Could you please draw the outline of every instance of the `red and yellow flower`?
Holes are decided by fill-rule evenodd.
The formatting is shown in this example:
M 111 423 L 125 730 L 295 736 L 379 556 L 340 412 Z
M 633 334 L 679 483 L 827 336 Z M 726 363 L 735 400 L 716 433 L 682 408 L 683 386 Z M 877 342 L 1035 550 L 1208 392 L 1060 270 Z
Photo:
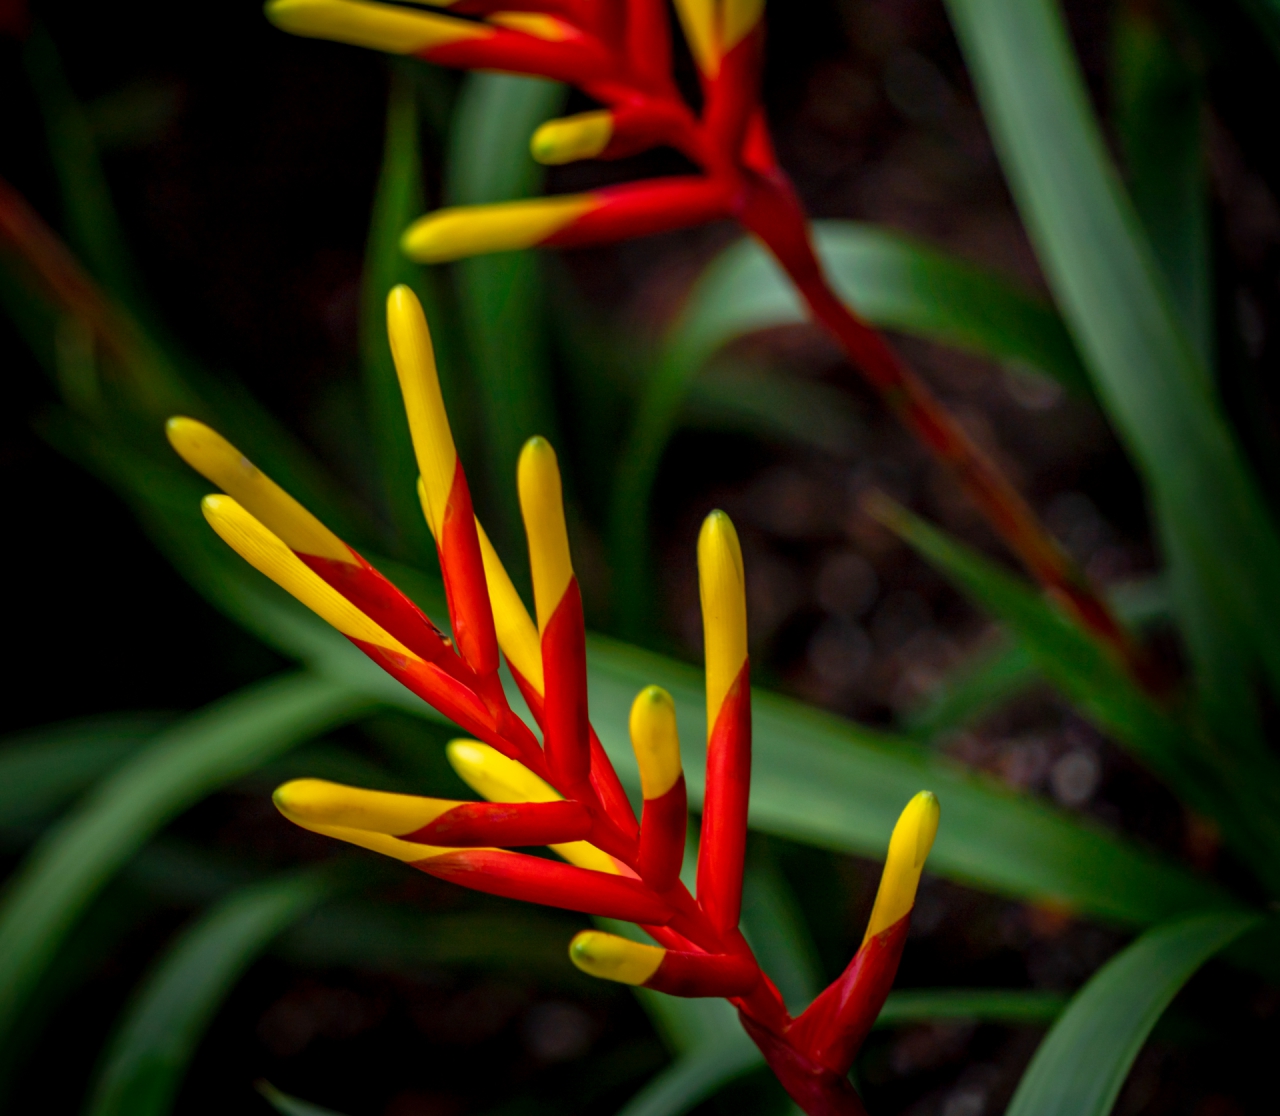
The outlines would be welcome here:
M 222 490 L 202 503 L 213 529 L 246 560 L 323 618 L 380 666 L 473 737 L 448 745 L 452 766 L 485 801 L 456 801 L 366 790 L 314 779 L 294 779 L 274 794 L 280 813 L 300 826 L 403 861 L 418 870 L 483 892 L 636 923 L 656 944 L 648 945 L 592 929 L 576 935 L 569 948 L 573 964 L 593 975 L 678 995 L 727 997 L 788 1091 L 810 1114 L 857 1113 L 862 1107 L 845 1074 L 893 983 L 921 871 L 936 830 L 939 805 L 928 791 L 910 800 L 897 823 L 865 940 L 843 975 L 793 1019 L 739 929 L 751 762 L 751 716 L 743 562 L 734 527 L 723 511 L 708 515 L 698 540 L 698 561 L 706 654 L 707 772 L 695 895 L 679 879 L 686 839 L 687 803 L 673 700 L 657 685 L 642 690 L 632 706 L 629 727 L 644 799 L 639 820 L 588 719 L 585 635 L 581 600 L 567 537 L 556 454 L 543 438 L 530 438 L 519 459 L 517 482 L 527 538 L 535 608 L 531 617 L 475 515 L 442 400 L 427 324 L 417 299 L 406 286 L 388 296 L 388 328 L 420 474 L 419 494 L 443 569 L 452 640 L 357 553 L 214 431 L 190 418 L 171 419 L 169 441 L 189 464 Z M 500 650 L 533 717 L 532 728 L 513 711 L 498 676 Z M 559 860 L 509 850 L 549 844 Z
M 697 112 L 684 100 L 672 77 L 672 51 L 666 0 L 419 0 L 420 8 L 368 0 L 268 0 L 266 15 L 284 31 L 413 56 L 445 66 L 541 76 L 572 84 L 600 105 L 598 109 L 545 123 L 531 137 L 531 152 L 540 163 L 560 164 L 588 158 L 615 159 L 656 147 L 671 147 L 688 157 L 698 173 L 633 182 L 583 193 L 441 209 L 415 220 L 402 235 L 405 254 L 422 263 L 439 263 L 484 253 L 535 247 L 574 247 L 673 230 L 721 218 L 736 219 L 772 253 L 807 305 L 894 412 L 954 474 L 991 525 L 1049 592 L 1129 663 L 1137 677 L 1151 681 L 1150 665 L 1096 592 L 1004 474 L 889 345 L 837 297 L 815 251 L 804 209 L 776 158 L 759 95 L 764 43 L 764 0 L 673 0 L 682 32 L 698 72 L 702 100 Z

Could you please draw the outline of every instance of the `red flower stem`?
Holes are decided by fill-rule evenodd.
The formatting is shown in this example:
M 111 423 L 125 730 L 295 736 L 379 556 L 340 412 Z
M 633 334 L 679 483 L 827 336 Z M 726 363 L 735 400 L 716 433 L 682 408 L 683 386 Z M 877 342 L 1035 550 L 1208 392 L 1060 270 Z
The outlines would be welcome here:
M 803 213 L 789 186 L 779 175 L 754 179 L 741 220 L 772 252 L 808 305 L 811 313 L 836 339 L 849 358 L 896 415 L 942 463 L 949 467 L 988 522 L 1038 581 L 1120 657 L 1135 677 L 1151 691 L 1160 688 L 1148 661 L 1058 542 L 1050 535 L 1021 494 L 922 381 L 876 331 L 856 316 L 835 294 L 814 251 Z

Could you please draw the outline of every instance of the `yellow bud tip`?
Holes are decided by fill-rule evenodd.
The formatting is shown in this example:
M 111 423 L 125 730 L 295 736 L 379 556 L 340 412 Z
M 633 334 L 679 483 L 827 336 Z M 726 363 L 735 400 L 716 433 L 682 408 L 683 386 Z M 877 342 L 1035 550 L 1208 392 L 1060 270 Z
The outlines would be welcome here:
M 543 165 L 560 165 L 595 157 L 605 150 L 613 134 L 614 126 L 612 113 L 608 110 L 597 110 L 546 122 L 537 129 L 531 138 L 530 149 L 534 160 Z
M 588 975 L 632 985 L 642 985 L 654 975 L 664 958 L 665 950 L 636 942 L 601 931 L 587 930 L 577 934 L 570 943 L 569 954 L 573 964 Z
M 910 912 L 913 906 L 922 870 L 935 838 L 940 818 L 940 807 L 937 797 L 931 791 L 921 791 L 911 799 L 900 815 L 892 835 L 878 892 L 863 943 L 893 926 Z
M 492 747 L 477 741 L 461 739 L 450 742 L 446 747 L 446 756 L 460 778 L 475 791 L 489 801 L 513 803 L 526 802 L 547 802 L 560 800 L 562 796 L 534 773 L 520 763 L 505 756 Z
M 708 733 L 712 731 L 721 706 L 747 658 L 747 625 L 744 568 L 739 540 L 730 518 L 722 511 L 716 509 L 707 516 L 702 526 L 697 545 L 700 591 L 704 628 Z
M 630 735 L 640 774 L 643 796 L 646 800 L 659 798 L 673 787 L 681 775 L 682 770 L 674 702 L 668 692 L 654 684 L 645 688 L 636 697 L 630 713 Z
M 270 22 L 283 31 L 301 36 L 328 39 L 397 54 L 414 54 L 464 39 L 489 36 L 493 32 L 482 25 L 452 18 L 363 0 L 272 0 L 265 7 L 265 13 Z
M 538 198 L 494 204 L 445 208 L 418 219 L 401 236 L 401 250 L 411 259 L 421 263 L 441 263 L 481 254 L 524 249 L 536 246 L 598 205 L 598 200 L 591 193 Z
M 560 603 L 573 575 L 563 504 L 561 481 L 556 454 L 546 439 L 535 435 L 526 442 L 520 454 L 517 470 L 518 494 L 527 537 L 539 632 L 543 631 Z

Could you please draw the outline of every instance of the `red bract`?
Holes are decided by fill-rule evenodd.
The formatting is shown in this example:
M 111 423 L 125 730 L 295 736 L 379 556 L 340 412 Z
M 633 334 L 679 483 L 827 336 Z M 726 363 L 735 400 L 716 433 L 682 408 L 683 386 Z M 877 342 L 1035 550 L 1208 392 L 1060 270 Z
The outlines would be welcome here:
M 588 720 L 586 643 L 580 596 L 571 561 L 555 453 L 542 438 L 529 439 L 520 457 L 517 479 L 529 550 L 536 613 L 531 617 L 474 515 L 442 401 L 426 323 L 414 294 L 400 286 L 388 298 L 389 331 L 421 477 L 418 492 L 437 545 L 455 641 L 448 640 L 407 597 L 216 433 L 190 418 L 169 421 L 169 439 L 185 460 L 226 493 L 205 498 L 209 523 L 244 558 L 321 616 L 400 682 L 475 737 L 448 745 L 454 769 L 488 802 L 460 802 L 364 790 L 306 778 L 283 785 L 274 796 L 281 813 L 301 826 L 399 859 L 424 872 L 487 893 L 637 923 L 657 946 L 589 929 L 569 945 L 572 961 L 588 973 L 681 996 L 726 996 L 790 1095 L 812 1116 L 862 1111 L 846 1075 L 893 982 L 923 864 L 937 829 L 938 804 L 926 791 L 908 803 L 891 837 L 886 866 L 864 941 L 845 973 L 794 1020 L 739 929 L 751 766 L 751 711 L 743 562 L 734 527 L 722 511 L 707 516 L 697 543 L 706 661 L 707 763 L 695 895 L 680 880 L 687 825 L 686 791 L 673 700 L 656 685 L 641 691 L 632 707 L 629 727 L 643 803 L 639 820 Z M 497 672 L 500 647 L 541 738 L 512 710 Z M 549 844 L 563 860 L 510 852 L 507 848 Z
M 695 114 L 672 80 L 666 0 L 429 0 L 434 12 L 360 0 L 270 0 L 267 17 L 286 31 L 410 55 L 448 66 L 536 75 L 571 83 L 599 103 L 602 109 L 545 123 L 530 140 L 534 158 L 553 165 L 588 158 L 613 159 L 662 145 L 679 150 L 699 168 L 699 175 L 649 180 L 580 194 L 439 210 L 414 222 L 401 243 L 408 256 L 425 263 L 532 246 L 580 246 L 677 229 L 719 218 L 737 219 L 776 257 L 817 320 L 827 328 L 893 411 L 956 475 L 979 509 L 1034 576 L 1087 627 L 1113 647 L 1139 678 L 1157 687 L 1152 668 L 1060 545 L 1048 534 L 1022 496 L 892 348 L 837 297 L 813 248 L 805 212 L 777 162 L 758 94 L 764 44 L 764 0 L 673 0 L 699 75 L 703 104 Z

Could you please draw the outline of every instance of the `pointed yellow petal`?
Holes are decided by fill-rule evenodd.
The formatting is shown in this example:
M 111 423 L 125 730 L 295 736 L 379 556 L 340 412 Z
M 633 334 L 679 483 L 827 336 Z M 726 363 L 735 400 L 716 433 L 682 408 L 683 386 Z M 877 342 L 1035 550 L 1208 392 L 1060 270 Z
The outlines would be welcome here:
M 545 693 L 539 633 L 525 606 L 483 528 L 477 519 L 477 529 L 498 641 L 503 652 L 512 665 L 539 694 Z
M 389 293 L 387 301 L 387 326 L 390 345 L 404 402 L 414 449 L 426 498 L 428 524 L 435 538 L 440 538 L 440 523 L 453 485 L 457 462 L 457 455 L 441 391 L 429 329 L 419 299 L 407 285 L 399 284 Z
M 555 452 L 545 438 L 532 437 L 524 445 L 518 463 L 518 492 L 527 537 L 539 632 L 543 631 L 561 600 L 573 575 L 563 505 L 560 475 Z
M 265 9 L 267 17 L 280 29 L 296 35 L 326 39 L 398 54 L 415 54 L 463 40 L 490 36 L 493 32 L 482 25 L 441 15 L 360 0 L 270 0 Z
M 723 5 L 721 18 L 720 47 L 722 54 L 726 54 L 753 30 L 763 17 L 766 0 L 722 0 Z
M 714 77 L 719 69 L 720 51 L 718 39 L 716 0 L 674 0 L 685 38 L 699 70 L 707 77 Z
M 277 537 L 229 496 L 209 495 L 202 501 L 202 509 L 207 520 L 220 537 L 247 561 L 343 634 L 381 647 L 414 661 L 422 661 L 311 570 Z
M 733 524 L 725 513 L 717 510 L 708 515 L 701 529 L 698 542 L 698 560 L 701 602 L 704 629 L 708 734 L 713 730 L 721 705 L 747 658 L 747 627 L 744 570 L 740 546 Z
M 616 935 L 594 930 L 587 930 L 578 933 L 571 941 L 569 949 L 570 959 L 577 968 L 592 976 L 637 986 L 642 985 L 651 978 L 661 964 L 666 952 L 663 948 L 631 941 Z
M 406 255 L 420 263 L 440 263 L 481 254 L 530 248 L 539 244 L 600 204 L 591 193 L 538 198 L 494 204 L 445 208 L 418 219 L 403 234 L 401 246 Z
M 288 818 L 295 824 L 304 829 L 410 863 L 425 860 L 459 850 L 445 847 L 437 847 L 405 841 L 395 837 L 364 829 L 317 823 Z
M 232 444 L 205 424 L 186 417 L 176 416 L 166 422 L 166 434 L 175 451 L 194 469 L 233 498 L 293 550 L 312 555 L 357 564 L 349 548 L 303 506 L 255 466 Z
M 543 165 L 560 165 L 594 157 L 604 151 L 608 145 L 614 130 L 613 114 L 608 110 L 597 110 L 546 122 L 537 129 L 531 138 L 530 149 L 534 159 Z
M 922 870 L 937 832 L 941 808 L 933 792 L 923 791 L 912 798 L 900 816 L 892 835 L 883 873 L 863 943 L 894 925 L 912 909 Z
M 276 789 L 273 796 L 274 803 L 283 815 L 300 824 L 318 824 L 366 830 L 392 835 L 411 834 L 460 804 L 455 801 L 368 790 L 311 778 L 294 779 Z
M 640 692 L 633 703 L 630 715 L 630 737 L 639 768 L 643 796 L 646 800 L 659 798 L 673 787 L 682 773 L 682 769 L 674 703 L 668 692 L 657 686 L 649 686 Z

